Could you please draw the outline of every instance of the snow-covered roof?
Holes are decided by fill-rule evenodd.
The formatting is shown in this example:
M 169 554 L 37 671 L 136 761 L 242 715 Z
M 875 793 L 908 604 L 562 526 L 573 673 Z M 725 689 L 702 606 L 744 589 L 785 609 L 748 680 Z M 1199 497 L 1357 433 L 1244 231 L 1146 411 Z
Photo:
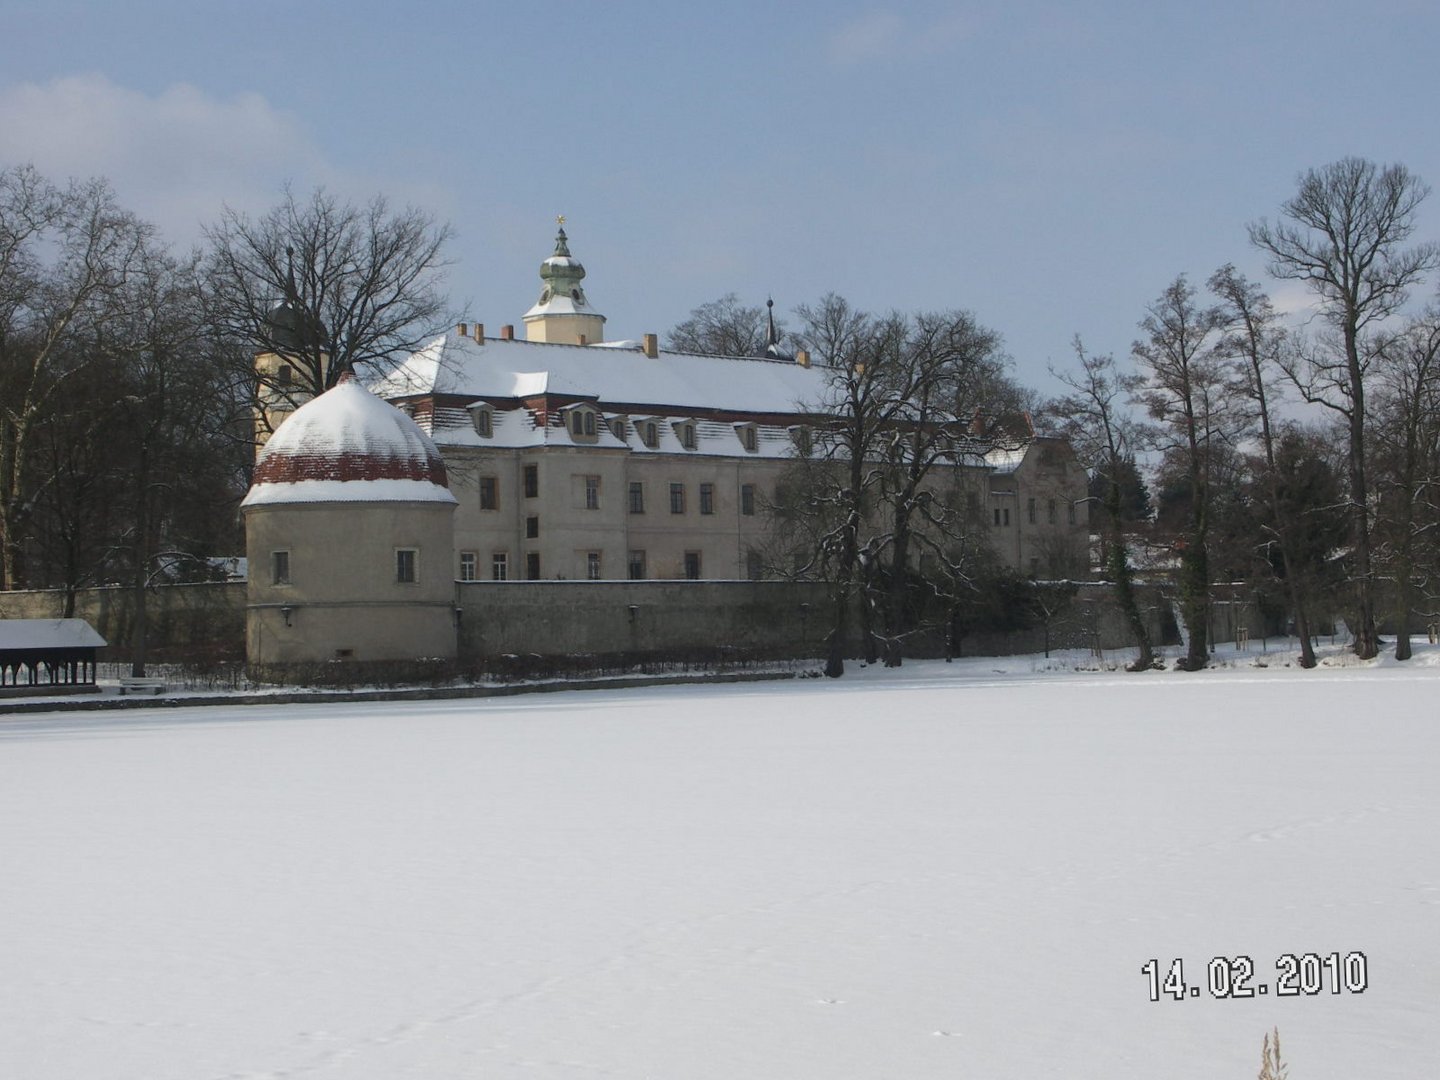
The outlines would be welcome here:
M 106 646 L 106 640 L 83 619 L 67 618 L 63 619 L 0 619 L 0 650 L 76 648 Z
M 436 445 L 409 416 L 369 392 L 354 379 L 346 377 L 332 389 L 299 407 L 278 429 L 266 444 L 257 462 L 253 484 L 241 506 L 297 502 L 386 501 L 456 502 L 448 488 L 444 464 Z
M 596 315 L 595 311 L 586 301 L 561 294 L 555 294 L 531 307 L 525 314 L 526 319 L 538 315 L 558 315 L 573 314 Z
M 825 370 L 789 362 L 662 351 L 653 359 L 637 347 L 570 345 L 488 338 L 482 343 L 453 334 L 432 340 L 374 386 L 374 393 L 386 398 L 438 394 L 501 398 L 524 398 L 546 394 L 588 396 L 608 405 L 623 405 L 634 415 L 647 408 L 658 414 L 687 409 L 800 415 L 818 408 L 826 386 Z
M 989 449 L 983 456 L 984 462 L 998 474 L 1007 474 L 1015 472 L 1024 462 L 1029 446 L 1028 442 L 1018 446 Z

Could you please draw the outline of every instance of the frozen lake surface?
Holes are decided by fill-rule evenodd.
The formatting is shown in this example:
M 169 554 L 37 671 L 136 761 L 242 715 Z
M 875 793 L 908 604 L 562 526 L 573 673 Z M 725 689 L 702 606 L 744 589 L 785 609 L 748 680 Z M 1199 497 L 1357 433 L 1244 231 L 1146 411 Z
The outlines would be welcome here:
M 1241 667 L 1197 674 L 1029 673 L 1013 662 L 929 663 L 821 680 L 396 704 L 176 708 L 0 717 L 0 1076 L 26 1080 L 165 1080 L 623 1078 L 627 1080 L 836 1080 L 1077 1077 L 1194 1080 L 1255 1077 L 1263 1033 L 1278 1025 L 1293 1080 L 1415 1080 L 1440 1063 L 1440 667 L 1432 650 L 1411 663 L 1315 672 Z M 1331 991 L 1282 997 L 1280 957 L 1364 953 L 1366 989 Z M 1217 999 L 1206 982 L 1216 956 L 1251 958 L 1253 998 Z M 1147 960 L 1165 977 L 1177 957 L 1199 995 L 1151 1002 Z

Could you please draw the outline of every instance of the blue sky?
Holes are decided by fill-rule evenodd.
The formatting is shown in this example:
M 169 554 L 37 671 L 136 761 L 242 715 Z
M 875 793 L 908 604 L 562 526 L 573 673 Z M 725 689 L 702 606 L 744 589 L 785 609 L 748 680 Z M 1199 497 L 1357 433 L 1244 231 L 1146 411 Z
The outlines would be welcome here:
M 1048 392 L 1047 364 L 1067 365 L 1075 332 L 1094 350 L 1127 354 L 1144 307 L 1181 271 L 1200 281 L 1227 260 L 1260 277 L 1264 264 L 1247 246 L 1245 223 L 1276 212 L 1302 170 L 1351 154 L 1400 163 L 1440 184 L 1435 108 L 1440 96 L 1440 6 L 1423 2 L 1011 3 L 595 4 L 167 2 L 0 2 L 0 166 L 28 161 L 52 176 L 107 174 L 123 200 L 183 245 L 225 204 L 256 213 L 273 203 L 283 181 L 419 205 L 455 225 L 450 286 L 457 308 L 490 327 L 516 322 L 535 297 L 559 212 L 612 338 L 667 331 L 695 305 L 730 291 L 755 304 L 772 294 L 781 310 L 835 290 L 866 309 L 966 308 L 1003 334 L 1020 378 Z M 1426 204 L 1421 233 L 1440 239 L 1440 195 Z M 1293 286 L 1275 287 L 1282 305 L 1299 303 Z

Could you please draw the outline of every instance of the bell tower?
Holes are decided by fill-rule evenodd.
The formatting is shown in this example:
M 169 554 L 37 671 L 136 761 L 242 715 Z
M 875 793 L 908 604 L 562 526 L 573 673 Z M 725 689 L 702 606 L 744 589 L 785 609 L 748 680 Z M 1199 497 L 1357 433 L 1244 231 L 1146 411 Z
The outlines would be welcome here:
M 582 264 L 570 254 L 567 236 L 563 228 L 564 218 L 562 214 L 557 218 L 558 230 L 553 254 L 542 262 L 539 273 L 543 284 L 539 301 L 523 316 L 528 341 L 573 344 L 596 344 L 603 341 L 605 317 L 590 307 L 581 284 L 586 272 Z

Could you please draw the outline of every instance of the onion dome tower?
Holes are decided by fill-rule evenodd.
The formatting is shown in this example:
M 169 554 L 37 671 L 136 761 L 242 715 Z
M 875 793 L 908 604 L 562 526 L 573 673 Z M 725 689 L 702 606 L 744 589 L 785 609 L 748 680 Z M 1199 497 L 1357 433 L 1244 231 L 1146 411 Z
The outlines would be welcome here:
M 250 568 L 247 601 L 247 659 L 256 678 L 283 681 L 320 677 L 334 661 L 391 664 L 455 658 L 453 516 L 458 502 L 448 489 L 445 467 L 434 443 L 409 416 L 368 392 L 348 373 L 335 387 L 298 408 L 266 444 L 257 462 L 252 486 L 242 503 Z
M 586 273 L 582 264 L 570 254 L 567 237 L 563 228 L 564 218 L 562 214 L 556 219 L 559 226 L 553 254 L 542 262 L 539 272 L 543 285 L 539 300 L 524 316 L 527 339 L 532 341 L 573 344 L 596 344 L 603 341 L 605 317 L 590 307 L 581 285 Z
M 293 249 L 287 248 L 287 270 L 283 298 L 266 311 L 261 336 L 266 345 L 256 355 L 254 363 L 258 386 L 254 418 L 256 457 L 269 438 L 297 407 L 313 397 L 312 387 L 325 382 L 330 358 L 324 347 L 330 338 L 325 324 L 305 308 L 299 298 L 293 270 Z

